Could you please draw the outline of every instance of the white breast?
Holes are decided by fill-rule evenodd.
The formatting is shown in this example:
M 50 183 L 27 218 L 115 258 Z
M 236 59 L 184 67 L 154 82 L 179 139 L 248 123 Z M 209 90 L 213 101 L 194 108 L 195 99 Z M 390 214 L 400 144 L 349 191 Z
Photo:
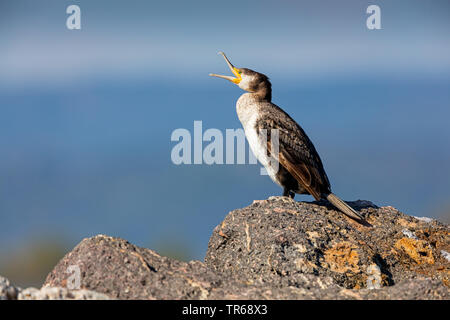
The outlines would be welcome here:
M 238 117 L 242 124 L 249 145 L 253 153 L 258 160 L 266 169 L 268 174 L 275 183 L 281 185 L 276 176 L 277 172 L 276 168 L 271 166 L 271 161 L 276 161 L 271 157 L 267 156 L 267 141 L 264 135 L 258 135 L 256 128 L 256 123 L 259 118 L 260 114 L 257 100 L 256 102 L 249 92 L 239 98 L 236 106 Z

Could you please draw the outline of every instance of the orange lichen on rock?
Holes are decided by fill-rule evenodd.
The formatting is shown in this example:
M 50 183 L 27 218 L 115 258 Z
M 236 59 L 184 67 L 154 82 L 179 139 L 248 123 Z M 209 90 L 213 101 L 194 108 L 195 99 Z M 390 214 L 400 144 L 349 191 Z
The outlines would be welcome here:
M 358 248 L 349 242 L 344 241 L 344 242 L 337 243 L 331 248 L 325 251 L 324 256 L 325 261 L 322 263 L 324 267 L 328 267 L 332 271 L 340 273 L 345 273 L 349 271 L 356 273 L 360 272 L 358 265 L 359 260 L 359 256 L 356 250 Z
M 417 225 L 417 223 L 415 223 L 405 220 L 407 219 L 401 218 L 397 220 L 397 223 L 402 226 L 411 228 L 415 228 Z
M 435 260 L 432 254 L 432 249 L 426 241 L 422 240 L 418 240 L 410 238 L 402 238 L 396 242 L 395 247 L 402 250 L 409 256 L 418 264 L 424 264 L 422 263 L 430 264 L 434 264 Z

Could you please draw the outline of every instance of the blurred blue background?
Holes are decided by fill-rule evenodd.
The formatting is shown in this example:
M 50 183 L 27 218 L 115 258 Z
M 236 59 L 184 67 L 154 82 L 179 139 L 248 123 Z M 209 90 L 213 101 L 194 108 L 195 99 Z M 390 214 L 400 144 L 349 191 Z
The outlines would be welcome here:
M 0 273 L 21 285 L 40 285 L 57 260 L 83 238 L 101 233 L 125 238 L 129 241 L 181 259 L 203 259 L 211 232 L 229 211 L 248 205 L 254 200 L 281 194 L 281 189 L 259 173 L 259 165 L 173 165 L 170 158 L 172 147 L 177 143 L 169 141 L 172 131 L 178 128 L 193 130 L 193 120 L 203 120 L 203 128 L 241 128 L 235 112 L 235 102 L 243 92 L 229 82 L 208 77 L 209 72 L 228 74 L 228 70 L 218 51 L 222 49 L 236 66 L 254 69 L 270 76 L 273 86 L 273 100 L 302 125 L 320 153 L 335 193 L 347 200 L 368 199 L 379 205 L 391 205 L 408 214 L 449 220 L 450 162 L 450 2 L 444 1 L 171 1 L 5 0 L 0 3 Z M 371 3 L 381 6 L 381 30 L 368 30 L 366 9 Z M 68 30 L 66 8 L 73 3 L 81 7 L 81 30 Z M 297 196 L 297 200 L 313 200 L 306 196 Z

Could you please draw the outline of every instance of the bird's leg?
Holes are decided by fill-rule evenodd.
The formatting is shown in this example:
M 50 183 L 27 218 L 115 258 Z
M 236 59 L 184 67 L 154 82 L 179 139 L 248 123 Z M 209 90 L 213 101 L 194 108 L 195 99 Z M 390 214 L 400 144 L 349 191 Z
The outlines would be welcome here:
M 283 196 L 285 196 L 293 199 L 295 196 L 295 192 L 292 191 L 287 188 L 284 188 L 283 191 Z

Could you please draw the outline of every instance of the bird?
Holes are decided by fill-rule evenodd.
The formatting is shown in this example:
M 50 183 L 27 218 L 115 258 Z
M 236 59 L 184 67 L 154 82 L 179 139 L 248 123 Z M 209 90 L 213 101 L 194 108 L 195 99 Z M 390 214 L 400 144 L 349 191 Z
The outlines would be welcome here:
M 270 178 L 277 184 L 283 188 L 283 196 L 294 198 L 296 194 L 310 194 L 318 201 L 325 199 L 347 216 L 364 224 L 365 220 L 361 214 L 331 192 L 331 186 L 320 157 L 313 144 L 301 126 L 281 108 L 272 102 L 272 84 L 266 75 L 247 68 L 236 68 L 223 52 L 219 52 L 223 57 L 234 76 L 229 76 L 211 73 L 210 76 L 225 79 L 237 85 L 246 92 L 239 97 L 236 104 L 236 111 L 245 133 L 246 138 L 252 151 L 260 163 L 265 167 Z

